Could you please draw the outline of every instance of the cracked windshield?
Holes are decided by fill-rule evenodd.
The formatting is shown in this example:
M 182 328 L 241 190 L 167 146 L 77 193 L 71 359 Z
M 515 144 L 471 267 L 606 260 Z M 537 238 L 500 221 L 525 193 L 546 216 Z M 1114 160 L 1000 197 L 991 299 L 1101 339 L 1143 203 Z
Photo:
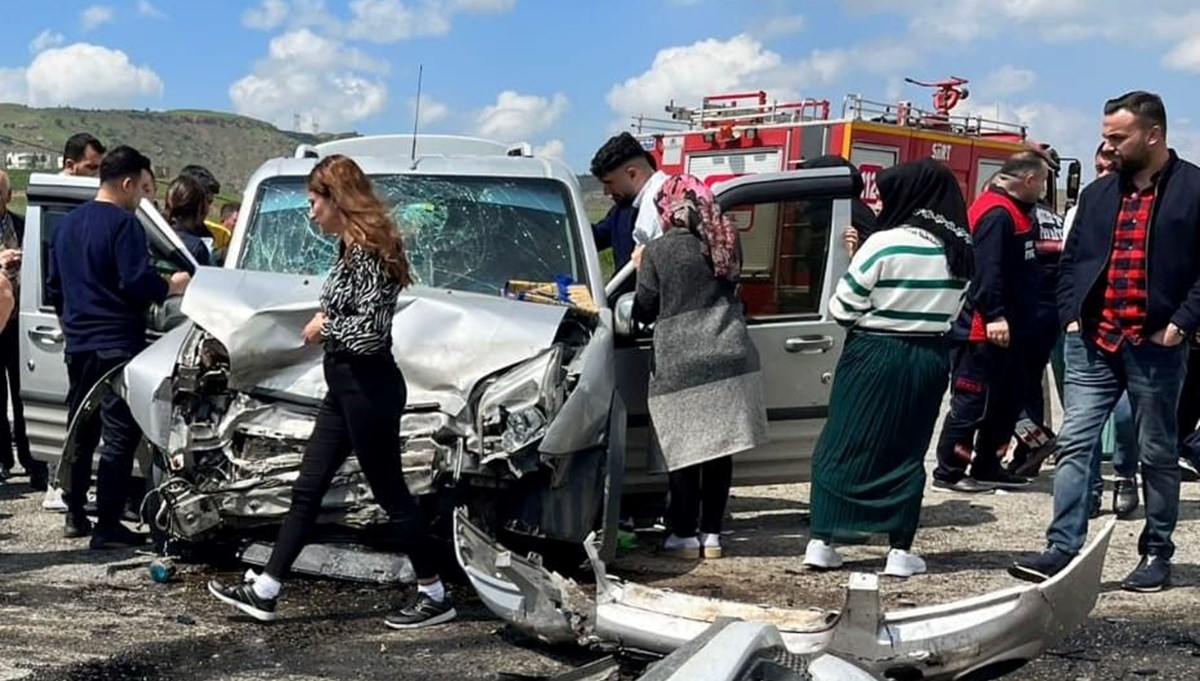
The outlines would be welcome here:
M 567 210 L 568 193 L 561 184 L 551 180 L 383 175 L 371 177 L 381 198 L 391 206 L 393 216 L 403 232 L 414 276 L 421 286 L 501 295 L 509 281 L 557 282 L 565 278 L 582 283 L 586 278 L 573 225 Z M 321 276 L 331 268 L 336 251 L 336 239 L 324 234 L 309 217 L 304 177 L 288 177 L 265 182 L 247 232 L 240 267 L 244 269 Z

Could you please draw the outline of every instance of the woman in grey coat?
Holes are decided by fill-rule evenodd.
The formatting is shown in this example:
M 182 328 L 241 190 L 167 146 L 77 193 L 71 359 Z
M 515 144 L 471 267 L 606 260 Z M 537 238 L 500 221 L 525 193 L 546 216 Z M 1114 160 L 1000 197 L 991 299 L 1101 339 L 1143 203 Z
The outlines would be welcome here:
M 737 230 L 715 205 L 710 188 L 694 176 L 682 175 L 668 179 L 655 200 L 664 234 L 634 253 L 638 276 L 634 317 L 644 324 L 654 323 L 654 360 L 649 385 L 649 409 L 655 434 L 669 473 L 670 505 L 669 512 L 670 532 L 663 550 L 681 558 L 721 557 L 720 532 L 732 478 L 732 456 L 766 442 L 767 424 L 759 357 L 750 339 L 736 290 L 740 266 Z

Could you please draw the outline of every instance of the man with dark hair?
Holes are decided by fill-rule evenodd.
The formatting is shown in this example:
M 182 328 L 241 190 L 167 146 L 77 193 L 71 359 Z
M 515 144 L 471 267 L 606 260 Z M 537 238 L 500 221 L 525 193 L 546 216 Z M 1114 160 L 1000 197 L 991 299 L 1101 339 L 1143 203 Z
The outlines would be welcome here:
M 970 206 L 969 217 L 976 263 L 962 314 L 951 333 L 954 342 L 950 413 L 946 416 L 937 447 L 938 465 L 934 472 L 934 487 L 966 493 L 990 492 L 996 487 L 1015 488 L 1029 485 L 1029 481 L 1002 468 L 1001 461 L 1011 439 L 1024 399 L 1024 355 L 1036 330 L 1036 312 L 1041 280 L 1034 247 L 1033 210 L 1048 179 L 1049 169 L 1043 157 L 1033 150 L 1013 154 L 1003 165 L 991 186 Z
M 238 202 L 232 202 L 222 205 L 220 212 L 220 218 L 222 226 L 232 234 L 233 230 L 235 226 L 240 212 L 241 204 Z
M 151 167 L 150 160 L 131 147 L 121 146 L 108 152 L 99 166 L 100 186 L 95 198 L 65 215 L 57 230 L 49 260 L 46 288 L 48 300 L 58 314 L 65 337 L 65 355 L 69 379 L 68 402 L 69 419 L 74 417 L 91 388 L 108 372 L 128 361 L 145 347 L 145 314 L 150 305 L 182 293 L 190 277 L 179 272 L 167 282 L 155 272 L 148 259 L 148 241 L 136 214 Z M 68 508 L 63 536 L 80 537 L 92 531 L 84 510 L 90 484 L 93 454 L 99 440 L 103 440 L 97 472 L 97 523 L 89 545 L 95 550 L 142 545 L 145 539 L 120 523 L 141 432 L 123 400 L 110 392 L 101 403 L 99 423 L 88 424 L 80 434 L 70 472 L 70 486 L 64 497 Z
M 84 131 L 73 135 L 65 142 L 63 160 L 64 165 L 62 174 L 67 175 L 95 177 L 98 173 L 101 160 L 106 151 L 104 145 L 94 136 Z
M 638 246 L 645 244 L 662 234 L 657 209 L 651 204 L 667 178 L 666 174 L 656 168 L 653 160 L 634 136 L 626 131 L 609 139 L 595 154 L 591 163 L 591 173 L 601 181 L 606 196 L 611 197 L 616 205 L 609 215 L 613 220 L 609 225 L 609 239 L 614 249 L 614 260 L 623 260 L 618 269 L 631 258 L 625 256 L 626 248 L 631 256 Z M 626 228 L 632 240 L 625 239 Z M 623 217 L 618 209 L 627 211 Z
M 35 491 L 46 491 L 48 483 L 48 468 L 46 464 L 33 459 L 27 434 L 21 395 L 20 334 L 16 305 L 0 314 L 0 388 L 0 480 L 7 478 L 15 463 L 19 462 L 29 477 L 29 484 Z M 19 290 L 22 257 L 21 244 L 23 239 L 25 223 L 24 217 L 8 209 L 12 196 L 12 189 L 8 175 L 0 169 L 0 278 L 10 285 L 8 289 L 14 300 Z M 12 415 L 11 428 L 7 416 L 10 388 Z M 14 444 L 16 449 L 16 462 L 13 457 Z
M 1059 437 L 1054 482 L 1054 516 L 1047 531 L 1047 550 L 1036 556 L 1019 560 L 1009 570 L 1016 577 L 1034 582 L 1048 579 L 1065 568 L 1082 547 L 1087 535 L 1091 466 L 1102 426 L 1123 392 L 1128 392 L 1136 425 L 1145 502 L 1145 523 L 1138 545 L 1140 562 L 1121 587 L 1134 592 L 1158 591 L 1169 585 L 1174 545 L 1171 538 L 1178 518 L 1180 487 L 1177 432 L 1177 409 L 1187 364 L 1187 341 L 1200 327 L 1200 168 L 1181 159 L 1168 147 L 1165 106 L 1157 95 L 1137 90 L 1106 102 L 1102 131 L 1106 151 L 1114 158 L 1119 171 L 1097 180 L 1084 190 L 1062 259 L 1058 292 L 1060 322 L 1066 333 L 1065 420 Z

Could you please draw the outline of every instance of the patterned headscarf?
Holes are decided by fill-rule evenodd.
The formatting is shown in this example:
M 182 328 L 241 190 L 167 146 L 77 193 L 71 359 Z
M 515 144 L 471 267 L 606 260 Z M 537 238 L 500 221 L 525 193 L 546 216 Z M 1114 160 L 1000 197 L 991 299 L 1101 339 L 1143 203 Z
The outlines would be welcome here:
M 737 230 L 716 204 L 712 191 L 703 181 L 693 175 L 681 174 L 667 179 L 655 199 L 655 204 L 665 233 L 674 228 L 685 228 L 701 240 L 703 253 L 709 260 L 716 277 L 736 281 L 740 272 Z

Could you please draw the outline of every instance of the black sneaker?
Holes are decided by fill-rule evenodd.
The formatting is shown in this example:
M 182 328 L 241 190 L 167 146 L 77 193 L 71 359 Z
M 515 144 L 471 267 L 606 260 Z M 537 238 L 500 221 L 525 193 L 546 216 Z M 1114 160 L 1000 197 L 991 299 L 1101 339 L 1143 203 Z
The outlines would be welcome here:
M 1057 442 L 1056 437 L 1052 437 L 1049 442 L 1029 452 L 1024 460 L 1020 464 L 1013 467 L 1010 472 L 1015 476 L 1026 477 L 1037 477 L 1044 463 L 1054 452 L 1057 446 Z
M 1039 583 L 1047 580 L 1059 573 L 1069 565 L 1074 557 L 1055 548 L 1050 548 L 1038 555 L 1016 561 L 1008 570 L 1009 574 L 1021 580 Z
M 972 475 L 977 481 L 995 488 L 1012 489 L 1017 489 L 1027 487 L 1031 484 L 1029 479 L 1009 472 L 1003 468 L 999 467 L 993 471 L 979 472 L 974 472 Z
M 385 626 L 394 629 L 412 629 L 440 624 L 453 620 L 457 614 L 448 591 L 440 602 L 435 601 L 428 596 L 420 593 L 414 602 L 391 613 L 385 619 Z
M 92 525 L 86 515 L 68 512 L 65 516 L 63 535 L 64 538 L 79 538 L 87 536 L 92 532 Z
M 1136 511 L 1140 502 L 1138 488 L 1135 479 L 1118 478 L 1115 482 L 1113 498 L 1113 512 L 1120 519 L 1127 519 Z
M 1147 555 L 1142 557 L 1137 567 L 1120 585 L 1123 590 L 1135 592 L 1147 593 L 1160 591 L 1170 586 L 1170 578 L 1171 572 L 1170 561 L 1155 555 Z
M 120 524 L 107 527 L 98 527 L 93 531 L 89 546 L 92 550 L 112 550 L 134 548 L 144 546 L 148 540 L 147 536 L 133 531 Z
M 971 494 L 983 494 L 995 492 L 995 486 L 984 484 L 970 477 L 963 477 L 956 481 L 951 481 L 935 478 L 932 484 L 935 489 Z
M 1200 471 L 1194 461 L 1186 457 L 1180 457 L 1178 461 L 1181 472 L 1181 482 L 1195 482 L 1200 481 Z
M 231 587 L 227 587 L 214 580 L 208 583 L 208 590 L 215 597 L 225 603 L 233 606 L 255 619 L 262 622 L 270 622 L 276 620 L 276 610 L 277 598 L 264 599 L 257 596 L 253 589 L 252 583 L 247 582 Z

